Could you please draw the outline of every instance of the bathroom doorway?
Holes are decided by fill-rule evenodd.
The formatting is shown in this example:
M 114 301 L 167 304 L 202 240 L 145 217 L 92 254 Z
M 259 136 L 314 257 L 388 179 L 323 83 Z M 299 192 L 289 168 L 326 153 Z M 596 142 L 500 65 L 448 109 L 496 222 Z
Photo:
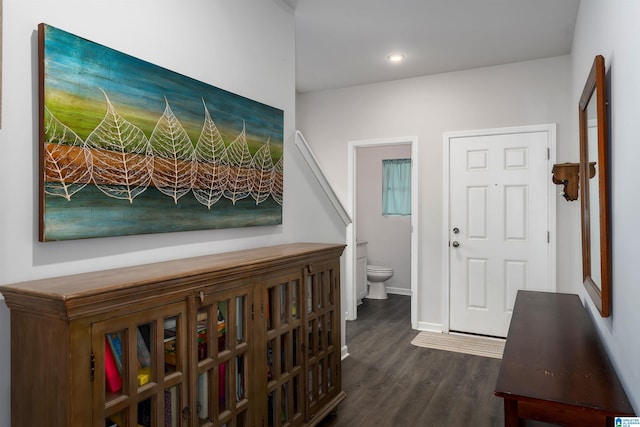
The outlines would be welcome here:
M 346 271 L 346 293 L 345 297 L 346 309 L 346 320 L 353 320 L 357 319 L 357 307 L 359 298 L 357 287 L 357 262 L 356 249 L 357 241 L 367 236 L 358 236 L 358 156 L 358 151 L 379 148 L 389 153 L 408 153 L 412 160 L 411 177 L 411 216 L 407 218 L 389 218 L 390 222 L 396 222 L 409 221 L 410 245 L 410 273 L 403 276 L 410 282 L 409 286 L 399 286 L 390 288 L 392 293 L 398 293 L 411 296 L 411 316 L 412 328 L 417 326 L 417 312 L 418 248 L 418 173 L 418 150 L 417 137 L 400 137 L 396 138 L 350 141 L 348 143 L 348 186 L 347 205 L 351 212 L 353 222 L 347 228 Z M 379 206 L 376 212 L 372 212 L 373 215 L 381 215 Z M 395 146 L 399 150 L 394 150 Z M 380 260 L 381 264 L 385 260 Z

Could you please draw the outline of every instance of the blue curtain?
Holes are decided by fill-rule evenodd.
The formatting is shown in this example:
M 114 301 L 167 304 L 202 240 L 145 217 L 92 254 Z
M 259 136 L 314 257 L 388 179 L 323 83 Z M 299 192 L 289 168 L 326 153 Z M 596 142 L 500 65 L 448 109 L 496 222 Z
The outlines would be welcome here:
M 382 215 L 411 215 L 411 159 L 389 159 L 382 161 L 383 173 L 382 183 L 383 187 L 382 198 Z

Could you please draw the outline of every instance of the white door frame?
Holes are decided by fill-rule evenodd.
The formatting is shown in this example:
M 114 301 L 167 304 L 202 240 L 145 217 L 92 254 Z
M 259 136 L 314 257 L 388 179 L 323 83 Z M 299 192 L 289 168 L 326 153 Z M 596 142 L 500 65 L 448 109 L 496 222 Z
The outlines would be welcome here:
M 442 305 L 444 315 L 443 332 L 448 333 L 450 329 L 450 276 L 449 225 L 450 181 L 449 177 L 450 155 L 450 144 L 452 139 L 463 137 L 485 136 L 520 133 L 547 132 L 548 160 L 548 185 L 547 189 L 548 201 L 549 246 L 548 258 L 549 276 L 548 290 L 556 291 L 556 249 L 557 245 L 556 212 L 557 193 L 551 179 L 551 170 L 556 161 L 556 124 L 534 125 L 452 132 L 443 133 L 443 231 L 442 242 L 444 266 L 444 284 Z
M 355 250 L 356 242 L 356 229 L 355 224 L 357 216 L 356 207 L 356 172 L 356 148 L 392 145 L 410 144 L 412 164 L 411 175 L 411 272 L 411 321 L 413 329 L 417 329 L 417 315 L 419 266 L 418 257 L 419 216 L 418 212 L 419 200 L 419 180 L 418 141 L 417 135 L 408 137 L 401 137 L 348 141 L 347 166 L 348 181 L 347 198 L 347 207 L 350 211 L 352 222 L 347 226 L 345 258 L 346 262 L 346 320 L 353 320 L 357 318 L 357 294 L 355 274 L 356 256 Z

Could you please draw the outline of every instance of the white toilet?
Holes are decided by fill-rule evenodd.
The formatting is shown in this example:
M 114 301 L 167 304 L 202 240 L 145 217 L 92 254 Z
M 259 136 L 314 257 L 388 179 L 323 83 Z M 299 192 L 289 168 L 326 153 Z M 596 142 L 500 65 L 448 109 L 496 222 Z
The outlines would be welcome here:
M 367 264 L 367 283 L 369 286 L 368 293 L 366 298 L 373 299 L 387 299 L 387 294 L 385 281 L 392 277 L 394 273 L 392 268 L 376 265 L 371 265 Z

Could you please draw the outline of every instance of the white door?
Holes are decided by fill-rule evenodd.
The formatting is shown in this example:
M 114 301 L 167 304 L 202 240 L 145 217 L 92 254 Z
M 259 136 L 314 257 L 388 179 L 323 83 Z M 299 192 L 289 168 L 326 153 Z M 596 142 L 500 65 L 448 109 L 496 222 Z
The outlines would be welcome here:
M 517 289 L 550 290 L 549 243 L 549 164 L 548 154 L 549 142 L 548 131 L 468 136 L 449 138 L 449 214 L 450 330 L 506 337 Z

